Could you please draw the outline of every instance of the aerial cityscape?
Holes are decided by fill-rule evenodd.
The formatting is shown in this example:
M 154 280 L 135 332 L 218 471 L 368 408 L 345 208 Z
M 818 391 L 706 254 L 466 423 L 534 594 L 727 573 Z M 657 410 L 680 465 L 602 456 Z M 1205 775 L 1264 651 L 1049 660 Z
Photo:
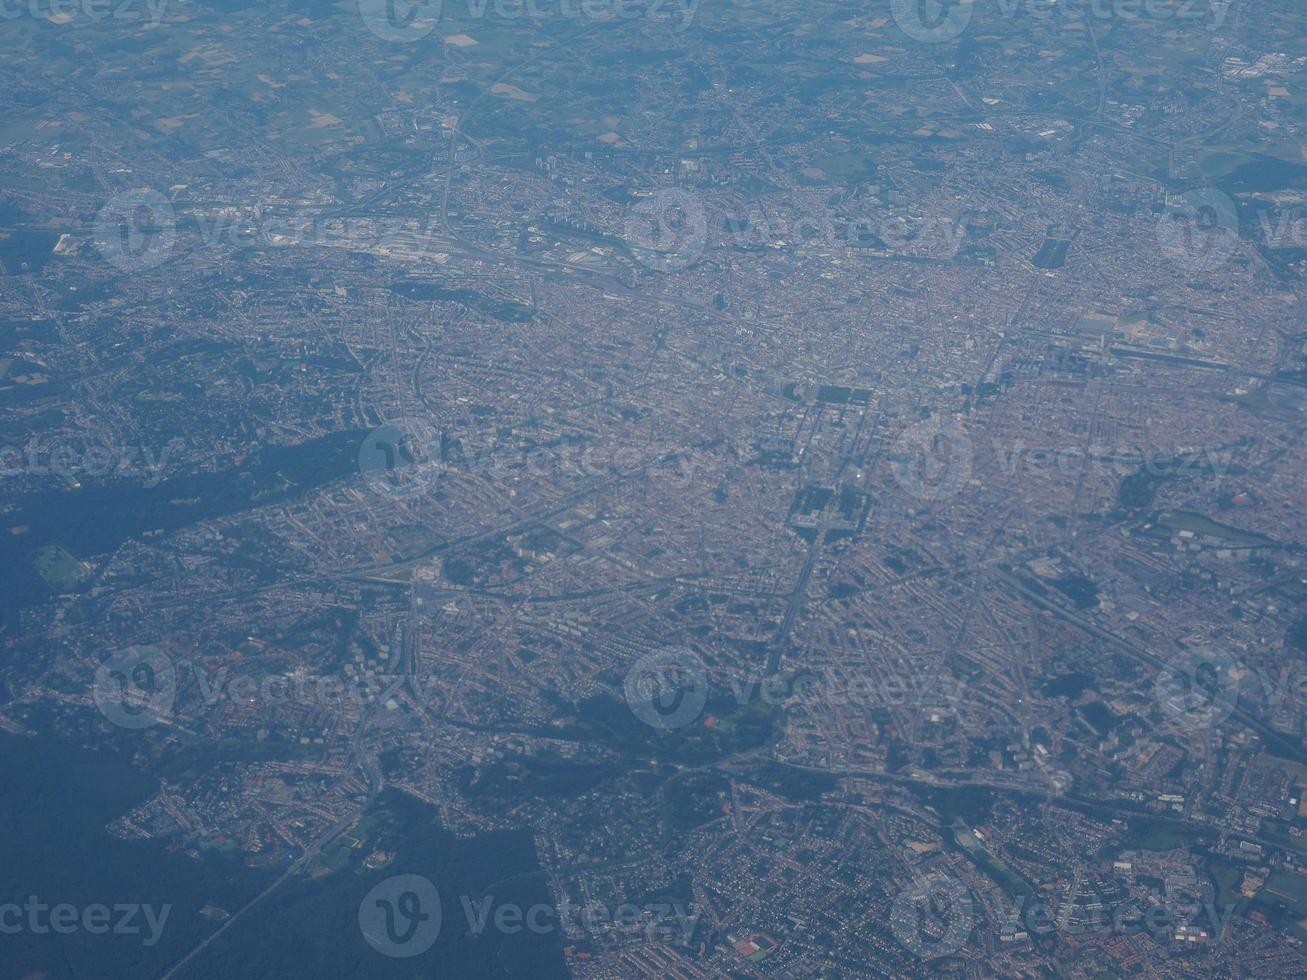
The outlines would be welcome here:
M 1307 6 L 1288 0 L 0 0 L 0 896 L 0 980 L 271 978 L 1302 978 L 1307 965 Z

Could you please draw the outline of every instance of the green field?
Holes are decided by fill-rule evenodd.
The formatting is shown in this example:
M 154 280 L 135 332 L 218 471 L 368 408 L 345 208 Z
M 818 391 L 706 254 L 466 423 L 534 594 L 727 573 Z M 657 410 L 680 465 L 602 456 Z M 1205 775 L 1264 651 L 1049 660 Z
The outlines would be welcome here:
M 33 559 L 37 572 L 55 592 L 61 593 L 74 590 L 89 574 L 89 570 L 62 546 L 50 545 L 38 549 Z

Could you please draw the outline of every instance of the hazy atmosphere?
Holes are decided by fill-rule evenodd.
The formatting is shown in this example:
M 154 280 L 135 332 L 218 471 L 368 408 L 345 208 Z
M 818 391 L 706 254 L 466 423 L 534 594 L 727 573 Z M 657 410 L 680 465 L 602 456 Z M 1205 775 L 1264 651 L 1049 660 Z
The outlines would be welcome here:
M 1307 5 L 1284 0 L 0 0 L 0 980 L 374 980 L 706 980 L 1303 978 L 1307 963 Z

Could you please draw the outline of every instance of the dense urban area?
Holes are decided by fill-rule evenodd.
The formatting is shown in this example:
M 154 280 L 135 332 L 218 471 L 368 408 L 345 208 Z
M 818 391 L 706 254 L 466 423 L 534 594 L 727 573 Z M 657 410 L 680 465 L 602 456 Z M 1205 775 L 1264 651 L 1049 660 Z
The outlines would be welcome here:
M 1086 978 L 1307 976 L 1307 11 L 1298 0 L 444 0 L 0 0 L 0 868 L 0 975 L 11 977 Z

